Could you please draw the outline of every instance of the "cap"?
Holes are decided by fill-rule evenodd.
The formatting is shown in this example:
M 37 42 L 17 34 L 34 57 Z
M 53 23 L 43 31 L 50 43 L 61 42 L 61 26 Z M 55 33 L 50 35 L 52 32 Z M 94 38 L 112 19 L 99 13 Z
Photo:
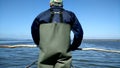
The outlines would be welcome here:
M 56 6 L 63 6 L 63 1 L 61 0 L 50 0 L 50 4 Z

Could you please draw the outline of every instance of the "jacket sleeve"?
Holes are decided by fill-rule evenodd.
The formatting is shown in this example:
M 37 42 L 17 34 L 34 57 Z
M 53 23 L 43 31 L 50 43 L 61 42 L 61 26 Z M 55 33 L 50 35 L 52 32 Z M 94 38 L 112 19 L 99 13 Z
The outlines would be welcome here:
M 76 50 L 80 45 L 82 41 L 83 37 L 83 31 L 82 27 L 80 23 L 74 13 L 73 16 L 73 21 L 72 30 L 74 34 L 73 42 L 71 46 L 70 45 L 70 50 Z
M 34 43 L 38 46 L 39 44 L 39 39 L 40 41 L 39 36 L 39 22 L 36 17 L 32 24 L 31 28 L 31 32 Z

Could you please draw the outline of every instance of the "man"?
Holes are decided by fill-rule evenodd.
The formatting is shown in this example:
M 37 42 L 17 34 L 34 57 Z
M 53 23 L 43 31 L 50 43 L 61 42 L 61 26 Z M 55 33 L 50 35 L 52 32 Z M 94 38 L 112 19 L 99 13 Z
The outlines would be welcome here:
M 32 36 L 35 43 L 40 49 L 40 54 L 38 62 L 38 68 L 70 68 L 71 66 L 71 55 L 70 51 L 76 50 L 80 45 L 83 37 L 83 31 L 81 26 L 78 20 L 73 12 L 66 10 L 63 7 L 63 1 L 61 0 L 50 0 L 50 9 L 47 10 L 38 15 L 35 19 L 32 25 L 31 30 Z M 73 31 L 74 35 L 73 43 L 71 45 L 70 37 L 70 33 L 71 29 Z

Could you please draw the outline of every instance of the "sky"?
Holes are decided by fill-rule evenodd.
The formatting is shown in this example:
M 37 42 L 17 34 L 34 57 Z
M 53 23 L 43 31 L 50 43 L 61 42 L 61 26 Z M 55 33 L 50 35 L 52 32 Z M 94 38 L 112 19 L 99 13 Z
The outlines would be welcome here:
M 84 31 L 84 39 L 120 39 L 120 0 L 63 0 L 64 8 L 65 9 L 74 12 L 78 19 L 80 23 L 81 24 Z M 50 8 L 49 4 L 49 0 L 0 0 L 0 38 L 9 38 L 26 39 L 32 39 L 31 34 L 31 26 L 34 19 L 37 15 L 46 10 Z

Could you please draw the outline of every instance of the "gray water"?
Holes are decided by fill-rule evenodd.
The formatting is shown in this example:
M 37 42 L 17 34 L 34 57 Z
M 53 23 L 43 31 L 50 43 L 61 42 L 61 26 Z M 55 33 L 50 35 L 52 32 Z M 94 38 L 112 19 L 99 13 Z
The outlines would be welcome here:
M 75 68 L 120 68 L 120 53 L 105 52 L 99 51 L 81 51 L 77 50 L 72 52 L 73 59 L 72 64 L 74 67 Z M 37 48 L 0 48 L 0 68 L 25 68 L 26 66 L 30 64 L 36 60 L 37 60 L 38 56 L 39 49 Z M 120 41 L 116 40 L 115 41 L 113 40 L 86 40 L 84 41 L 83 41 L 80 47 L 83 48 L 92 48 L 90 47 L 95 48 L 105 49 L 114 50 L 119 50 L 120 52 Z M 22 44 L 20 41 L 14 43 L 13 41 L 9 42 L 8 40 L 9 44 L 8 42 L 7 45 L 11 45 Z M 33 43 L 27 41 L 26 43 L 24 40 L 23 44 L 33 44 Z M 7 41 L 2 41 L 0 44 L 1 45 L 5 44 Z M 32 68 L 36 68 L 36 64 L 31 67 Z

